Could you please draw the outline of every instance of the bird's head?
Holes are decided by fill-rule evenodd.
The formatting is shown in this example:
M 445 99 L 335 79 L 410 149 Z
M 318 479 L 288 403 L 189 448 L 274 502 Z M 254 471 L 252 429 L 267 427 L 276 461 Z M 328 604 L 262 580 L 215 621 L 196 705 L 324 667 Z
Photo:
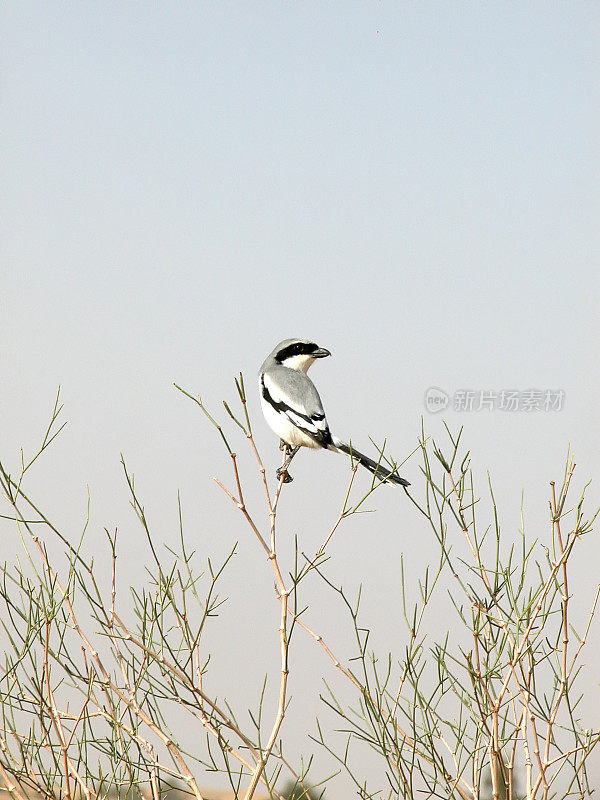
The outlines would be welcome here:
M 315 359 L 326 357 L 332 354 L 326 348 L 320 348 L 317 344 L 309 339 L 287 339 L 279 343 L 271 355 L 278 364 L 297 371 L 307 372 Z

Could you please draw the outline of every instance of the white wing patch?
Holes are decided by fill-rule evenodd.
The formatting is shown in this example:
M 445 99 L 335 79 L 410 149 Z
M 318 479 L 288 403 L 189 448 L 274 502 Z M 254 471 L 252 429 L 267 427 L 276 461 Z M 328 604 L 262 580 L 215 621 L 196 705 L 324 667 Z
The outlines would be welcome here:
M 268 404 L 279 415 L 278 434 L 291 445 L 302 444 L 306 446 L 316 446 L 327 447 L 331 440 L 331 436 L 325 415 L 320 404 L 318 410 L 311 411 L 302 407 L 300 403 L 289 397 L 283 388 L 270 379 L 268 375 L 263 375 L 263 401 Z M 282 436 L 282 431 L 286 434 Z

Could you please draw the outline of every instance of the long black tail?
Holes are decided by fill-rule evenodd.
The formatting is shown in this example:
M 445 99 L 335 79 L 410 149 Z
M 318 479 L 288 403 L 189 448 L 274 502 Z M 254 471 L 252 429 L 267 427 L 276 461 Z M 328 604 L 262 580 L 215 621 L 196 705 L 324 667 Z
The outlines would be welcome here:
M 333 445 L 335 449 L 349 455 L 378 478 L 384 482 L 388 482 L 405 487 L 411 485 L 407 480 L 399 476 L 395 471 L 391 471 L 384 463 L 377 463 L 351 446 L 334 436 L 332 436 Z

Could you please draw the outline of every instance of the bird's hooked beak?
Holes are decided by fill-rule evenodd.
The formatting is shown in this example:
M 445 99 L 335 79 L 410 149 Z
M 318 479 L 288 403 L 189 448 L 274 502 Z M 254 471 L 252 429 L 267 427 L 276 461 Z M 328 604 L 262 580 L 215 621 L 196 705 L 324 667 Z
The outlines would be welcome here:
M 326 357 L 331 355 L 330 351 L 324 348 L 318 348 L 318 349 L 312 352 L 311 355 L 314 358 L 321 358 Z

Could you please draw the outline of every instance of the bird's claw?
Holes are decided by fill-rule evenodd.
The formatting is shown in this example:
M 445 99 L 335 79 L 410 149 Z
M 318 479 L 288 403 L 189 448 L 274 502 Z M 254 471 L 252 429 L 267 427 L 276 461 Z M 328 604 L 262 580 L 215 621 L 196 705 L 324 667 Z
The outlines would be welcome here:
M 284 483 L 289 483 L 293 481 L 293 477 L 288 473 L 287 469 L 279 468 L 276 472 L 277 479 L 282 481 Z

